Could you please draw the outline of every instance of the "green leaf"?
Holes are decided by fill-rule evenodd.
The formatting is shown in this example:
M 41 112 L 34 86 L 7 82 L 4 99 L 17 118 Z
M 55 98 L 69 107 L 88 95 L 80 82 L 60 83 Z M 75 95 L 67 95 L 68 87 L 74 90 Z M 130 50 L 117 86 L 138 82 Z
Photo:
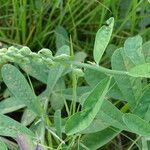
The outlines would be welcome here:
M 64 29 L 65 28 L 61 26 L 57 26 L 55 30 L 56 40 L 56 45 L 57 49 L 58 49 L 64 45 L 68 45 L 69 41 L 68 43 L 69 40 L 67 31 Z
M 82 108 L 82 111 L 76 113 L 70 117 L 67 121 L 65 125 L 65 132 L 69 135 L 71 135 L 75 133 L 80 132 L 88 127 L 92 122 L 95 117 L 99 111 L 104 100 L 106 94 L 108 90 L 110 82 L 110 78 L 106 78 L 100 82 L 91 92 L 85 101 Z
M 141 136 L 150 136 L 150 124 L 144 120 L 137 116 L 133 114 L 127 113 L 129 114 L 124 114 L 123 116 L 123 120 L 126 125 L 132 132 L 137 134 Z
M 47 82 L 47 89 L 46 87 L 47 96 L 50 96 L 57 82 L 60 78 L 65 68 L 63 67 L 65 66 L 60 65 L 57 65 L 53 66 L 50 68 Z
M 42 108 L 39 100 L 31 89 L 25 78 L 21 72 L 15 67 L 13 65 L 7 64 L 2 67 L 2 76 L 4 81 L 8 88 L 12 93 L 15 97 L 17 99 L 22 101 L 27 107 L 38 115 L 41 115 L 42 111 Z
M 34 135 L 32 131 L 31 131 L 20 123 L 12 119 L 11 118 L 4 115 L 0 114 L 0 121 L 1 119 L 0 124 L 0 135 L 5 136 L 9 136 L 15 138 L 16 138 L 18 134 L 26 134 L 32 137 L 34 137 Z
M 64 105 L 65 97 L 61 94 L 57 94 L 54 92 L 53 92 L 50 99 L 51 105 L 51 107 L 55 110 L 62 109 Z
M 11 97 L 6 99 L 5 99 L 0 102 L 0 113 L 3 114 L 9 113 L 15 111 L 24 107 L 25 107 L 25 105 L 22 101 L 15 98 L 16 97 Z
M 8 150 L 8 149 L 5 143 L 3 142 L 1 138 L 0 139 L 0 146 L 1 150 Z
M 101 27 L 98 31 L 96 35 L 95 41 L 93 54 L 95 62 L 96 62 L 98 65 L 106 48 L 110 40 L 114 24 L 114 18 L 111 18 L 106 21 L 106 22 L 108 26 L 105 25 Z
M 95 150 L 103 146 L 113 139 L 114 137 L 118 135 L 120 131 L 116 129 L 110 128 L 106 128 L 106 129 L 95 133 L 87 134 L 83 136 L 81 142 L 82 140 L 82 144 L 88 148 L 90 150 Z M 83 149 L 82 147 L 81 150 Z
M 149 110 L 150 112 L 150 105 L 149 107 L 150 99 L 150 88 L 149 86 L 146 90 L 146 91 L 143 92 L 143 94 L 138 103 L 135 107 L 134 111 L 132 112 L 135 114 L 142 118 L 143 118 L 148 121 L 150 121 Z
M 55 55 L 56 56 L 58 56 L 62 54 L 70 55 L 70 47 L 66 45 L 64 45 L 58 49 Z
M 62 111 L 58 110 L 56 112 L 55 110 L 54 117 L 54 123 L 57 134 L 61 139 L 62 137 L 62 128 L 61 123 L 62 125 L 61 120 L 61 112 Z
M 115 75 L 114 77 L 117 84 L 123 96 L 125 101 L 129 102 L 129 105 L 131 109 L 135 109 L 134 108 L 142 94 L 142 85 L 141 78 L 134 78 L 128 75 Z M 135 66 L 128 57 L 127 58 L 125 51 L 124 53 L 124 48 L 119 48 L 121 49 L 117 49 L 114 53 L 111 60 L 112 68 L 114 70 L 124 71 L 128 72 L 129 70 Z
M 18 134 L 16 140 L 19 146 L 20 150 L 30 150 L 34 149 L 34 145 L 32 140 L 29 136 L 22 134 Z
M 29 109 L 25 109 L 25 111 L 24 111 L 21 119 L 21 123 L 25 126 L 27 126 L 33 122 L 37 116 L 34 112 Z
M 87 54 L 86 53 L 81 51 L 82 52 L 79 52 L 75 53 L 74 59 L 76 60 L 74 61 L 80 62 L 84 62 L 84 61 L 87 56 Z
M 21 123 L 25 126 L 29 125 L 30 124 L 37 118 L 37 114 L 30 110 L 31 109 L 26 108 L 24 112 L 23 113 L 21 120 Z M 45 101 L 47 101 L 48 98 L 47 97 L 45 91 L 41 93 L 38 97 L 42 104 L 44 105 Z
M 86 134 L 98 132 L 103 130 L 110 126 L 110 124 L 108 124 L 101 119 L 96 117 L 93 121 L 89 126 L 89 128 L 88 126 L 85 130 L 81 131 L 82 134 Z
M 97 103 L 99 105 L 98 110 L 99 110 L 102 104 L 106 94 L 108 90 L 110 84 L 111 78 L 108 78 L 108 77 L 104 79 L 97 84 L 95 88 L 94 88 L 86 99 L 84 103 L 83 102 L 82 110 L 90 108 L 96 107 Z
M 133 63 L 133 64 L 138 65 L 144 63 L 145 61 L 144 55 L 142 51 L 142 37 L 138 35 L 138 36 L 128 38 L 125 42 L 124 47 L 124 49 L 127 55 Z
M 48 75 L 48 69 L 45 64 L 35 63 L 37 62 L 33 61 L 32 62 L 25 64 L 21 64 L 20 67 L 29 75 L 44 83 L 48 82 L 47 81 Z
M 146 62 L 150 62 L 150 54 L 149 56 L 150 48 L 149 50 L 150 46 L 150 41 L 148 41 L 144 43 L 142 47 L 145 58 Z
M 96 117 L 96 119 L 100 120 L 105 123 L 110 125 L 111 126 L 118 128 L 122 130 L 123 130 L 127 129 L 123 121 L 122 117 L 123 113 L 110 102 L 107 100 L 106 99 L 102 105 L 101 109 L 98 113 Z
M 102 79 L 106 78 L 106 75 L 104 73 L 100 72 L 90 69 L 86 69 L 85 72 L 85 76 L 84 74 L 86 82 L 92 87 L 96 86 Z
M 150 78 L 150 63 L 143 63 L 145 64 L 138 65 L 130 69 L 128 73 L 130 76 L 137 77 L 141 77 Z

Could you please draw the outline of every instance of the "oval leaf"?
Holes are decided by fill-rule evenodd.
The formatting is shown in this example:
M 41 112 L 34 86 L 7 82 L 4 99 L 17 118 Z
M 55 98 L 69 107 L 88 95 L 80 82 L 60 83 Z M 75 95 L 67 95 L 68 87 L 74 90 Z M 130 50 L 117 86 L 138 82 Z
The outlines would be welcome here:
M 65 127 L 65 131 L 68 135 L 72 135 L 73 134 L 81 131 L 87 128 L 91 123 L 99 111 L 103 102 L 104 99 L 109 87 L 110 82 L 110 78 L 105 78 L 107 79 L 102 80 L 94 89 L 89 95 L 85 101 L 83 105 L 82 111 L 80 112 L 78 112 L 71 116 L 67 121 Z
M 142 136 L 150 136 L 150 124 L 144 120 L 137 116 L 133 114 L 127 113 L 129 114 L 124 114 L 123 116 L 123 120 L 127 127 L 134 133 L 138 134 Z
M 20 123 L 12 119 L 11 118 L 4 115 L 0 114 L 0 135 L 5 136 L 9 136 L 15 138 L 16 138 L 18 134 L 26 134 L 33 137 L 34 135 L 32 131 L 31 131 Z
M 106 129 L 95 133 L 87 134 L 84 136 L 82 138 L 83 143 L 81 143 L 85 145 L 83 146 L 85 146 L 89 149 L 91 150 L 95 150 L 103 146 L 113 139 L 114 137 L 118 135 L 120 131 L 112 128 L 106 128 Z M 85 148 L 81 148 L 81 150 L 83 149 Z
M 12 65 L 8 64 L 7 64 L 2 67 L 2 76 L 4 81 L 8 88 L 12 93 L 18 100 L 22 100 L 23 103 L 30 109 L 37 114 L 40 115 L 42 111 L 42 108 L 39 100 L 31 89 L 28 83 L 23 75 L 17 68 Z
M 94 55 L 94 59 L 97 64 L 99 64 L 99 63 L 104 52 L 110 40 L 114 24 L 114 18 L 111 18 L 109 19 L 105 22 L 109 25 L 107 26 L 105 25 L 101 27 L 98 31 L 96 35 L 93 54 Z

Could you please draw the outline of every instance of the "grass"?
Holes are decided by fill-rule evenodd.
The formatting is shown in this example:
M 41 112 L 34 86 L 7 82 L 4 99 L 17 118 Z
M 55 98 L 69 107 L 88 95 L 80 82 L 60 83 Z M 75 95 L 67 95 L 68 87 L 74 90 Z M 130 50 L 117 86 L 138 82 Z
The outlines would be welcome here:
M 150 39 L 150 3 L 146 0 L 113 0 L 101 0 L 103 1 L 93 0 L 89 1 L 85 0 L 56 0 L 52 1 L 46 0 L 1 0 L 0 5 L 0 47 L 5 47 L 16 46 L 8 49 L 0 49 L 0 58 L 1 74 L 0 79 L 1 83 L 0 100 L 0 119 L 1 117 L 0 130 L 0 144 L 4 150 L 7 147 L 12 150 L 18 150 L 20 145 L 21 150 L 33 149 L 39 146 L 43 149 L 98 149 L 102 149 L 129 150 L 149 148 L 149 140 L 146 139 L 150 134 L 147 99 L 149 96 L 149 80 L 144 78 L 150 78 L 149 65 L 148 50 L 144 44 L 141 52 L 141 36 L 143 39 L 143 43 Z M 111 38 L 106 34 L 105 43 L 99 38 L 95 38 L 98 29 L 104 25 L 106 20 L 113 16 L 115 21 Z M 94 40 L 108 48 L 101 49 L 101 54 L 96 50 Z M 104 35 L 100 31 L 100 37 L 104 37 Z M 22 46 L 28 46 L 32 51 L 24 47 Z M 95 127 L 90 126 L 92 121 Z M 14 129 L 8 125 L 13 124 Z M 124 46 L 124 49 L 116 49 Z M 107 102 L 103 102 L 105 96 Z M 90 99 L 96 99 L 91 103 Z M 142 108 L 140 106 L 138 102 L 141 102 Z M 7 129 L 9 132 L 2 132 Z M 97 60 L 96 56 L 100 57 Z

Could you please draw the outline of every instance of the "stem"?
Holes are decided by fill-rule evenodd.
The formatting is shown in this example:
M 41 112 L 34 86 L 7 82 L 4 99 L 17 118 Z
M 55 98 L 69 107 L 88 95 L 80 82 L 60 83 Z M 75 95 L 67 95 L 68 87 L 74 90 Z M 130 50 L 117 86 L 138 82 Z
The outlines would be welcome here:
M 72 75 L 72 79 L 73 93 L 72 102 L 72 106 L 73 110 L 72 108 L 73 112 L 72 110 L 73 114 L 76 112 L 76 103 L 77 95 L 76 91 L 77 87 L 77 78 L 75 73 L 74 72 L 73 70 Z
M 128 72 L 124 71 L 111 70 L 103 67 L 101 66 L 94 65 L 83 63 L 72 61 L 67 61 L 64 63 L 69 64 L 71 64 L 77 66 L 77 67 L 81 67 L 90 69 L 101 72 L 106 74 L 115 75 L 128 75 Z

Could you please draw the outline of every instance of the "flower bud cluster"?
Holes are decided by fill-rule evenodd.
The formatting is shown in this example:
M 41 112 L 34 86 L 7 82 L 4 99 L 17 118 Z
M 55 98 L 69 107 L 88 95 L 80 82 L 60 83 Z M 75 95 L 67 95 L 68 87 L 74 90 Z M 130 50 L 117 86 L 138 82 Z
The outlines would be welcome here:
M 70 59 L 70 57 L 69 55 L 65 55 L 63 54 L 55 57 L 53 56 L 51 51 L 50 50 L 45 48 L 41 49 L 38 53 L 32 52 L 28 47 L 24 47 L 20 49 L 19 49 L 15 47 L 12 46 L 7 49 L 5 48 L 0 49 L 0 65 L 8 62 L 12 62 L 20 64 L 25 64 L 32 63 L 33 61 L 37 63 L 42 63 L 48 65 L 46 66 L 50 66 L 52 65 L 56 62 L 57 62 Z

